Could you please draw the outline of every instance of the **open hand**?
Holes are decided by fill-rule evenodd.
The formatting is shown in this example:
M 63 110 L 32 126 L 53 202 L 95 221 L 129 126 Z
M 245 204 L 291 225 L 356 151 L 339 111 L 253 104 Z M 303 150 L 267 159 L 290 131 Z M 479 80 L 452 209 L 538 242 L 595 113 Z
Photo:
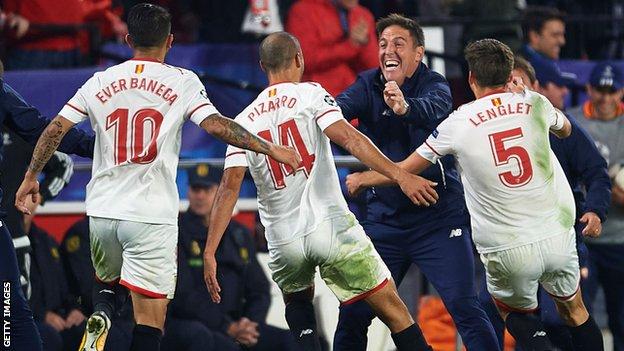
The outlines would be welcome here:
M 27 205 L 27 196 L 32 196 L 32 203 L 38 203 L 39 189 L 39 182 L 33 177 L 26 176 L 17 191 L 16 196 L 15 202 L 15 206 L 20 212 L 29 215 L 33 214 Z
M 204 256 L 204 279 L 210 294 L 212 301 L 216 303 L 220 303 L 221 299 L 220 294 L 221 289 L 216 276 L 217 264 L 214 254 L 211 254 L 205 251 Z
M 401 189 L 410 200 L 420 206 L 429 206 L 435 204 L 439 198 L 437 193 L 434 188 L 437 184 L 437 183 L 416 175 L 406 173 L 406 175 L 399 180 L 398 183 Z
M 291 169 L 296 170 L 301 166 L 302 159 L 298 152 L 294 148 L 273 144 L 271 150 L 270 157 L 271 157 L 278 162 L 288 165 Z

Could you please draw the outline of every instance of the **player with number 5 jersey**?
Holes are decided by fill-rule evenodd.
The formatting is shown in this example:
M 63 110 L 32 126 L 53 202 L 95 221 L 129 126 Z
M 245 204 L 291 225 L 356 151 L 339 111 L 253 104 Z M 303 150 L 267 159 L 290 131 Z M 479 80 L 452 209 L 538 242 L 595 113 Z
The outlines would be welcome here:
M 300 158 L 294 149 L 272 144 L 252 134 L 231 119 L 221 116 L 209 99 L 204 86 L 193 72 L 164 64 L 164 58 L 172 43 L 170 14 L 163 8 L 149 4 L 137 4 L 128 13 L 129 33 L 126 40 L 134 52 L 134 58 L 96 74 L 86 82 L 66 104 L 38 141 L 29 169 L 17 195 L 16 205 L 22 209 L 25 197 L 38 191 L 36 176 L 53 152 L 67 130 L 77 123 L 89 119 L 96 135 L 92 177 L 87 187 L 86 207 L 90 222 L 91 253 L 97 279 L 94 300 L 94 314 L 89 318 L 80 350 L 102 350 L 116 303 L 115 295 L 123 295 L 120 284 L 131 290 L 136 323 L 131 351 L 158 350 L 164 324 L 167 303 L 174 295 L 177 271 L 176 251 L 178 235 L 177 219 L 179 198 L 175 182 L 181 141 L 182 125 L 189 120 L 225 142 L 271 156 L 276 162 L 285 162 L 290 167 L 299 168 Z
M 469 83 L 477 99 L 462 106 L 441 123 L 420 147 L 401 164 L 412 173 L 419 173 L 447 154 L 455 155 L 461 174 L 473 231 L 473 239 L 485 267 L 487 287 L 508 329 L 524 350 L 553 350 L 540 320 L 532 313 L 538 308 L 537 291 L 539 284 L 553 297 L 560 315 L 569 328 L 576 350 L 601 350 L 603 346 L 601 333 L 583 304 L 579 288 L 580 276 L 574 228 L 576 210 L 573 195 L 562 168 L 550 147 L 549 132 L 563 139 L 571 134 L 571 126 L 565 115 L 553 107 L 545 97 L 534 92 L 514 93 L 506 91 L 506 83 L 510 81 L 514 61 L 512 52 L 505 44 L 493 39 L 483 39 L 468 45 L 464 52 L 470 68 Z M 390 183 L 378 174 L 366 172 L 360 181 L 366 186 Z

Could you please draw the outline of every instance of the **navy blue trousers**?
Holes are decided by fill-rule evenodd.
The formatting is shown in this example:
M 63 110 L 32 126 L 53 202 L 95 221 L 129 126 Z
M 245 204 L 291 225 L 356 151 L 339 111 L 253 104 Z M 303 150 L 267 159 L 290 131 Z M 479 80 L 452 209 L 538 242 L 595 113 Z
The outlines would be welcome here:
M 2 285 L 2 327 L 3 335 L 0 349 L 4 350 L 27 351 L 37 351 L 42 350 L 42 341 L 33 319 L 32 314 L 21 288 L 18 265 L 11 236 L 4 224 L 0 221 L 0 278 Z
M 401 282 L 411 264 L 415 263 L 438 292 L 455 323 L 465 345 L 469 351 L 499 350 L 494 330 L 478 300 L 474 280 L 474 260 L 469 227 L 460 227 L 462 235 L 449 237 L 453 228 L 440 228 L 424 233 L 417 228 L 398 232 L 382 225 L 370 225 L 363 225 L 376 249 L 388 267 L 397 285 Z M 353 304 L 341 306 L 338 324 L 334 338 L 334 351 L 362 351 L 366 349 L 368 328 L 374 316 L 373 311 L 364 300 Z

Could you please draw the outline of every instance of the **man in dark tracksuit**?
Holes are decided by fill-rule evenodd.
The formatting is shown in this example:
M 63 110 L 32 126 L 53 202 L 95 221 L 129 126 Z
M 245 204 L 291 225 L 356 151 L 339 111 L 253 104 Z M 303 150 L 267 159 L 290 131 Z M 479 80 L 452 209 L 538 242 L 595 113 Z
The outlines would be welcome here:
M 33 321 L 32 315 L 21 288 L 19 271 L 12 238 L 6 227 L 3 224 L 0 228 L 0 278 L 3 290 L 3 308 L 7 306 L 5 301 L 10 302 L 10 317 L 3 313 L 2 318 L 5 331 L 10 331 L 9 340 L 3 339 L 2 347 L 14 350 L 41 350 L 41 341 Z M 23 98 L 0 78 L 0 123 L 6 128 L 14 132 L 33 146 L 49 122 L 32 106 L 25 102 Z M 75 128 L 68 133 L 59 146 L 59 151 L 76 154 L 86 157 L 92 157 L 93 153 L 94 138 Z M 0 213 L 0 219 L 4 217 L 4 213 Z
M 206 241 L 207 224 L 222 171 L 205 165 L 200 165 L 189 171 L 189 209 L 179 217 L 178 266 L 178 278 L 175 296 L 169 307 L 173 324 L 177 320 L 198 320 L 211 331 L 214 342 L 214 349 L 220 351 L 239 350 L 242 344 L 251 350 L 282 351 L 295 350 L 290 331 L 267 325 L 265 321 L 270 304 L 270 287 L 268 279 L 257 261 L 254 240 L 247 229 L 234 221 L 230 222 L 216 253 L 216 258 L 219 264 L 219 279 L 224 296 L 220 304 L 212 303 L 204 278 L 203 253 Z M 167 342 L 163 339 L 163 349 L 167 349 Z
M 417 207 L 396 187 L 372 188 L 366 192 L 367 209 L 361 224 L 399 285 L 410 265 L 415 263 L 437 290 L 451 315 L 468 350 L 497 350 L 498 346 L 493 329 L 477 298 L 474 280 L 474 259 L 470 235 L 469 216 L 465 205 L 462 187 L 452 157 L 446 157 L 439 163 L 423 172 L 421 176 L 438 183 L 439 200 L 435 205 L 428 207 Z M 410 155 L 451 111 L 452 103 L 449 86 L 446 79 L 420 62 L 424 51 L 424 39 L 421 28 L 414 21 L 395 15 L 379 20 L 377 27 L 380 43 L 380 68 L 367 71 L 359 75 L 355 83 L 336 99 L 346 119 L 359 119 L 359 128 L 392 161 L 401 161 Z M 343 351 L 365 350 L 367 341 L 367 329 L 374 315 L 369 306 L 362 302 L 356 304 L 341 306 L 339 320 L 334 340 L 334 350 Z

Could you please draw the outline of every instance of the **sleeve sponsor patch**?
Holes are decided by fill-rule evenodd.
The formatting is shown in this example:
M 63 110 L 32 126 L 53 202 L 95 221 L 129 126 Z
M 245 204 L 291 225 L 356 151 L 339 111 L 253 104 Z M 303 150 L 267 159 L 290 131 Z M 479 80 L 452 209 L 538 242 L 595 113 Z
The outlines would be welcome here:
M 338 106 L 337 103 L 334 98 L 330 95 L 325 95 L 324 99 L 325 103 L 326 103 L 331 106 Z

